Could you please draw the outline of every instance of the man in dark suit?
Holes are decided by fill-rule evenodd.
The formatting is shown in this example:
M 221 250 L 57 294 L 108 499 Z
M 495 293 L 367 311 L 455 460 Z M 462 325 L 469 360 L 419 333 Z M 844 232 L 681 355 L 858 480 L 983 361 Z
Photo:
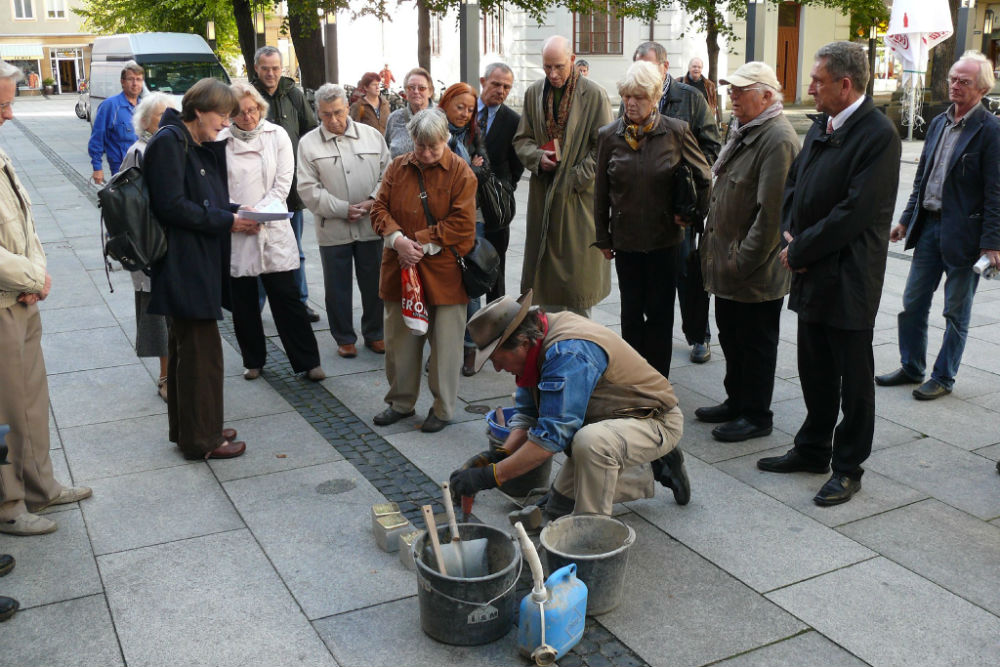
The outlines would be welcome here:
M 926 366 L 928 315 L 934 293 L 944 273 L 944 315 L 946 323 L 942 345 L 929 379 L 912 392 L 917 400 L 932 400 L 951 392 L 964 350 L 973 300 L 979 278 L 972 266 L 984 255 L 993 267 L 1000 267 L 1000 121 L 980 104 L 995 82 L 991 62 L 979 53 L 962 56 L 949 71 L 949 109 L 931 120 L 909 201 L 898 224 L 891 230 L 891 241 L 906 239 L 905 249 L 915 248 L 903 299 L 903 310 L 898 316 L 901 367 L 894 372 L 874 378 L 878 385 L 889 386 L 922 382 Z
M 513 138 L 520 121 L 520 115 L 504 104 L 513 84 L 514 78 L 512 70 L 504 63 L 497 62 L 486 66 L 484 76 L 480 78 L 481 92 L 477 112 L 478 125 L 485 134 L 485 143 L 491 168 L 498 177 L 507 180 L 515 190 L 524 170 L 513 146 Z M 509 228 L 485 232 L 485 237 L 496 249 L 500 257 L 500 274 L 494 286 L 487 294 L 487 303 L 505 295 L 505 256 L 509 241 Z
M 865 48 L 850 42 L 833 42 L 817 51 L 809 88 L 818 112 L 786 180 L 782 217 L 783 236 L 788 244 L 780 253 L 781 263 L 793 273 L 788 307 L 798 314 L 798 367 L 807 415 L 794 440 L 794 447 L 783 456 L 763 458 L 756 463 L 761 470 L 780 473 L 803 472 L 826 473 L 832 465 L 833 474 L 813 500 L 823 506 L 846 502 L 861 488 L 862 464 L 870 454 L 874 430 L 873 329 L 883 284 L 890 224 L 898 185 L 901 143 L 893 124 L 864 93 L 870 75 Z M 841 408 L 844 416 L 838 426 L 837 419 Z

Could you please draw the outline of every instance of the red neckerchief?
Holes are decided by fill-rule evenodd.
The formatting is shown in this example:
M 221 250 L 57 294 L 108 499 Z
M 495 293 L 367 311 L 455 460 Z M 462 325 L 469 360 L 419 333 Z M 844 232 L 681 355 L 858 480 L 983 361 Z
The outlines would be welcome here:
M 526 388 L 536 387 L 540 379 L 540 374 L 541 368 L 538 361 L 540 356 L 545 336 L 548 332 L 548 323 L 546 315 L 540 312 L 539 319 L 543 333 L 543 337 L 537 341 L 528 351 L 525 361 L 525 366 L 523 374 L 516 377 L 516 386 Z

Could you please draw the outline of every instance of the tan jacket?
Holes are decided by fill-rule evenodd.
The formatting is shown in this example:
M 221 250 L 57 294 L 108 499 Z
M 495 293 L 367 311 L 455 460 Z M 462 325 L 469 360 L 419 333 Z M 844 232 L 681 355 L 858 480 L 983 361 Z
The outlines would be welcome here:
M 366 215 L 352 222 L 348 220 L 348 206 L 376 197 L 381 186 L 383 175 L 391 160 L 385 141 L 377 129 L 351 120 L 342 135 L 336 135 L 327 131 L 322 124 L 302 138 L 299 145 L 297 176 L 298 193 L 308 209 L 314 214 L 317 239 L 320 246 L 333 246 L 378 239 L 379 235 L 373 230 L 370 216 Z
M 4 151 L 0 150 L 0 161 L 2 165 L 0 176 L 0 308 L 9 308 L 17 303 L 18 296 L 22 293 L 41 293 L 44 287 L 46 272 L 46 258 L 40 241 L 37 235 L 31 211 L 31 201 L 15 173 L 11 160 Z
M 716 177 L 700 249 L 705 289 L 712 294 L 738 302 L 755 303 L 779 299 L 789 292 L 790 272 L 781 266 L 778 255 L 782 247 L 780 230 L 783 193 L 788 171 L 800 148 L 797 135 L 786 117 L 782 114 L 749 131 L 742 141 L 742 145 Z

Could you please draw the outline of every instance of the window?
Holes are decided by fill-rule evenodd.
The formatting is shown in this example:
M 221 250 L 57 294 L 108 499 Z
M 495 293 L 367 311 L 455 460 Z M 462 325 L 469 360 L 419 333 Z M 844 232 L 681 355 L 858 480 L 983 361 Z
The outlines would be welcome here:
M 575 53 L 580 54 L 623 54 L 622 41 L 623 19 L 616 16 L 613 8 L 609 4 L 607 0 L 599 0 L 594 4 L 598 7 L 603 5 L 604 11 L 596 10 L 590 14 L 584 14 L 574 13 L 574 31 Z
M 66 0 L 46 0 L 46 6 L 47 10 L 46 15 L 49 19 L 66 19 Z
M 498 7 L 495 14 L 484 10 L 482 14 L 482 26 L 481 45 L 482 55 L 489 54 L 503 55 L 504 19 L 504 14 L 501 8 Z
M 14 14 L 15 19 L 24 20 L 32 20 L 35 18 L 33 4 L 33 0 L 13 0 Z
M 441 27 L 442 22 L 440 16 L 432 15 L 430 23 L 430 40 L 431 56 L 441 56 Z

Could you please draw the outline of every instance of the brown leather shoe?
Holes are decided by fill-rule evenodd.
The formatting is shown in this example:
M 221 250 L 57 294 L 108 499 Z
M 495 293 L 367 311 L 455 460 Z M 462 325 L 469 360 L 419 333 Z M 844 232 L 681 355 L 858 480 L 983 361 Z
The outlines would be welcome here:
M 230 428 L 224 428 L 222 431 L 222 435 L 225 440 L 231 442 L 235 441 L 237 437 L 237 430 Z
M 339 345 L 337 349 L 338 355 L 343 358 L 353 358 L 357 356 L 357 350 L 355 344 L 347 344 L 345 345 Z
M 465 348 L 463 364 L 461 371 L 463 376 L 470 377 L 476 374 L 475 364 L 476 352 L 476 348 Z
M 375 340 L 373 341 L 365 341 L 365 347 L 378 354 L 385 354 L 385 345 L 384 340 Z
M 245 451 L 246 447 L 246 443 L 242 441 L 231 442 L 227 441 L 215 449 L 205 454 L 205 459 L 223 459 L 234 458 L 242 455 Z

